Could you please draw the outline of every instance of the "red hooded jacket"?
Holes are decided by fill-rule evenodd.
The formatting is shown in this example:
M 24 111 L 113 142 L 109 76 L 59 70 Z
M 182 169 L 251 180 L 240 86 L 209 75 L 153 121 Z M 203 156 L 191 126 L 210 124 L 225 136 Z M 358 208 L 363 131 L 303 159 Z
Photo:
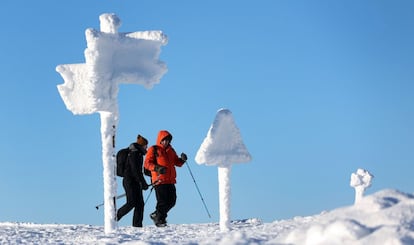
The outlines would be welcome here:
M 160 142 L 166 137 L 173 137 L 169 132 L 165 130 L 159 131 L 156 144 L 157 153 L 155 157 L 154 151 L 155 147 L 150 147 L 147 152 L 144 164 L 145 168 L 151 171 L 151 177 L 152 183 L 165 184 L 176 184 L 176 173 L 175 166 L 181 167 L 185 163 L 178 156 L 173 148 L 170 143 L 166 148 Z M 166 168 L 165 174 L 158 174 L 154 169 L 156 164 L 163 166 Z

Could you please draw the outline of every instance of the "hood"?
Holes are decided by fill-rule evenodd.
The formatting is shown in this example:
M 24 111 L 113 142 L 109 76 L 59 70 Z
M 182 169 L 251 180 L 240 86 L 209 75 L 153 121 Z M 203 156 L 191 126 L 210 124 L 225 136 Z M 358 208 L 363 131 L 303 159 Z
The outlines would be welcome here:
M 159 131 L 156 143 L 158 145 L 160 145 L 162 140 L 166 137 L 171 137 L 171 141 L 172 139 L 172 135 L 166 130 L 163 130 Z

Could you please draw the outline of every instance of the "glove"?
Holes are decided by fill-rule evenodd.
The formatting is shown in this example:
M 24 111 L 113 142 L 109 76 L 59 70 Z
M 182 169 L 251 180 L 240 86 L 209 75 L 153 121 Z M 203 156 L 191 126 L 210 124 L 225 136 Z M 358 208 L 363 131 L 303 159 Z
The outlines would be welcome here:
M 188 159 L 186 154 L 185 153 L 181 153 L 181 160 L 184 162 L 188 161 L 186 160 Z
M 165 174 L 166 170 L 167 169 L 163 166 L 157 165 L 154 167 L 154 171 L 155 171 L 160 174 Z
M 148 184 L 144 182 L 145 183 L 141 183 L 142 190 L 146 190 L 150 187 L 149 186 Z

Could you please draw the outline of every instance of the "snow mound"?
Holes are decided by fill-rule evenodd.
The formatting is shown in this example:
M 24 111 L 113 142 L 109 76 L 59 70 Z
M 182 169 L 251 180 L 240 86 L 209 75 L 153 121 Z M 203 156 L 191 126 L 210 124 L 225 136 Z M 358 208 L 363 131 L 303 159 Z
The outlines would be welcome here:
M 276 241 L 283 244 L 369 244 L 414 244 L 414 196 L 390 189 L 386 189 L 369 196 L 364 197 L 357 205 L 341 208 L 312 217 L 312 222 L 307 222 L 302 226 L 275 240 Z

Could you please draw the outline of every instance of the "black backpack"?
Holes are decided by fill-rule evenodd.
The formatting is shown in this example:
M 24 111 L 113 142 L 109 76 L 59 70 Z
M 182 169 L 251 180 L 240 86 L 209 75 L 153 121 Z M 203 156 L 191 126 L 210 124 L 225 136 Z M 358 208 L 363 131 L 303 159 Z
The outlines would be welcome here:
M 116 175 L 120 177 L 124 177 L 124 174 L 126 166 L 128 160 L 129 152 L 130 152 L 129 147 L 128 147 L 118 151 L 116 155 Z

